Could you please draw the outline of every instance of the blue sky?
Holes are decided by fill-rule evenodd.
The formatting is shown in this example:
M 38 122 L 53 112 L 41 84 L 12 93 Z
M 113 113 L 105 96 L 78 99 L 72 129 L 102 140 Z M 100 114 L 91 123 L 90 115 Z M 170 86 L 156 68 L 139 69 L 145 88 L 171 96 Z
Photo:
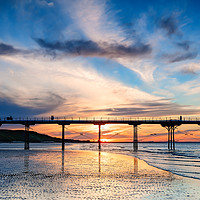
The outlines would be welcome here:
M 103 116 L 115 116 L 124 117 L 137 116 L 154 117 L 183 115 L 194 116 L 199 115 L 200 83 L 199 76 L 200 72 L 199 45 L 200 38 L 199 20 L 200 16 L 199 9 L 199 1 L 186 0 L 180 1 L 159 0 L 149 1 L 127 1 L 115 0 L 111 1 L 101 0 L 79 0 L 69 1 L 59 0 L 55 1 L 51 0 L 20 0 L 0 0 L 0 101 L 0 118 L 9 115 L 16 117 L 50 116 L 52 114 L 59 117 L 64 116 L 84 117 Z

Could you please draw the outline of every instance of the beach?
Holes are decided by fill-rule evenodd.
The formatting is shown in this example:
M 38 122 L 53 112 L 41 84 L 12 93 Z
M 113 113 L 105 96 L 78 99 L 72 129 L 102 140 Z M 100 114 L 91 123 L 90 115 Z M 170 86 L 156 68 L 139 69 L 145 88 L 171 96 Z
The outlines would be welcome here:
M 199 199 L 200 193 L 199 189 L 200 185 L 200 180 L 179 176 L 167 171 L 165 171 L 149 165 L 144 161 L 134 157 L 115 153 L 83 150 L 66 150 L 63 152 L 57 149 L 47 150 L 36 150 L 26 151 L 25 150 L 0 150 L 1 163 L 0 166 L 0 199 L 32 199 L 37 200 L 70 199 Z

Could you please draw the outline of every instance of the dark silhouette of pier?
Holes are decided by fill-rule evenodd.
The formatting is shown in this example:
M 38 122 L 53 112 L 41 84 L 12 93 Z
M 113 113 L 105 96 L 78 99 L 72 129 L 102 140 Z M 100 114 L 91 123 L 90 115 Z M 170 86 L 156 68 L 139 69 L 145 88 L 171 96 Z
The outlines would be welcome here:
M 102 118 L 98 119 L 94 118 L 90 119 L 88 118 L 82 119 L 80 118 L 76 119 L 70 118 L 72 119 L 57 119 L 59 118 L 54 119 L 54 117 L 45 118 L 37 119 L 39 118 L 30 119 L 32 118 L 22 119 L 21 118 L 17 119 L 11 117 L 2 119 L 0 119 L 0 126 L 4 124 L 18 124 L 23 125 L 25 126 L 25 130 L 24 149 L 29 149 L 29 127 L 38 124 L 57 124 L 61 126 L 62 128 L 62 150 L 64 150 L 65 146 L 65 141 L 64 143 L 65 135 L 65 126 L 67 126 L 73 124 L 90 124 L 97 125 L 99 129 L 98 134 L 98 145 L 99 151 L 101 148 L 101 126 L 107 124 L 125 124 L 133 126 L 133 147 L 134 151 L 138 151 L 138 127 L 139 125 L 148 124 L 155 124 L 160 125 L 165 128 L 167 129 L 168 133 L 168 149 L 171 150 L 175 150 L 175 129 L 179 126 L 183 124 L 195 124 L 200 125 L 200 120 L 196 118 L 195 119 L 187 118 L 189 119 L 184 118 L 183 120 L 181 115 L 178 119 L 168 118 L 161 119 L 147 118 L 112 118 Z

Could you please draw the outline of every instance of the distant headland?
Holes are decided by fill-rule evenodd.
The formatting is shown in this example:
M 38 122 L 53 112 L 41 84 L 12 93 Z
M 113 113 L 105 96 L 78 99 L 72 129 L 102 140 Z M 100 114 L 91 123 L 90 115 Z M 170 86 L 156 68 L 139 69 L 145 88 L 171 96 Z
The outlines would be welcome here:
M 24 130 L 13 130 L 1 129 L 0 132 L 0 142 L 24 142 L 25 132 Z M 59 138 L 53 137 L 43 134 L 38 133 L 34 131 L 29 131 L 29 141 L 34 143 L 47 142 L 56 142 L 61 143 L 62 141 L 63 140 Z M 68 143 L 77 143 L 90 142 L 89 140 L 85 141 L 70 139 L 65 139 L 65 142 Z

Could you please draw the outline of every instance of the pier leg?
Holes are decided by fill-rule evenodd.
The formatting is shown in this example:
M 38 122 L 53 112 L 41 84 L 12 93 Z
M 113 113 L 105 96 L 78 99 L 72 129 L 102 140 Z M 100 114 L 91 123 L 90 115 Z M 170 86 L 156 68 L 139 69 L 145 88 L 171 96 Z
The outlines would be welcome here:
M 25 125 L 25 139 L 24 148 L 25 150 L 29 150 L 29 125 Z
M 171 148 L 170 147 L 171 151 L 173 148 L 172 144 L 173 146 L 172 140 L 173 142 L 173 128 L 171 126 L 170 133 L 171 135 L 170 136 Z
M 133 147 L 134 151 L 137 151 L 138 149 L 138 129 L 137 125 L 133 125 L 134 132 L 133 135 L 134 133 L 133 138 Z
M 168 150 L 170 150 L 170 127 L 169 126 L 167 127 L 168 133 Z
M 98 127 L 99 125 L 99 132 L 98 145 L 99 150 L 101 150 L 101 125 L 99 123 Z
M 174 132 L 177 127 L 181 125 L 182 124 L 167 123 L 169 124 L 161 124 L 161 126 L 166 128 L 168 131 L 168 150 L 175 150 L 175 136 Z
M 175 129 L 173 125 L 172 129 L 172 133 L 173 143 L 173 150 L 175 150 L 175 144 L 174 131 Z
M 65 140 L 64 142 L 65 138 L 65 125 L 62 125 L 62 151 L 64 151 L 65 147 Z

